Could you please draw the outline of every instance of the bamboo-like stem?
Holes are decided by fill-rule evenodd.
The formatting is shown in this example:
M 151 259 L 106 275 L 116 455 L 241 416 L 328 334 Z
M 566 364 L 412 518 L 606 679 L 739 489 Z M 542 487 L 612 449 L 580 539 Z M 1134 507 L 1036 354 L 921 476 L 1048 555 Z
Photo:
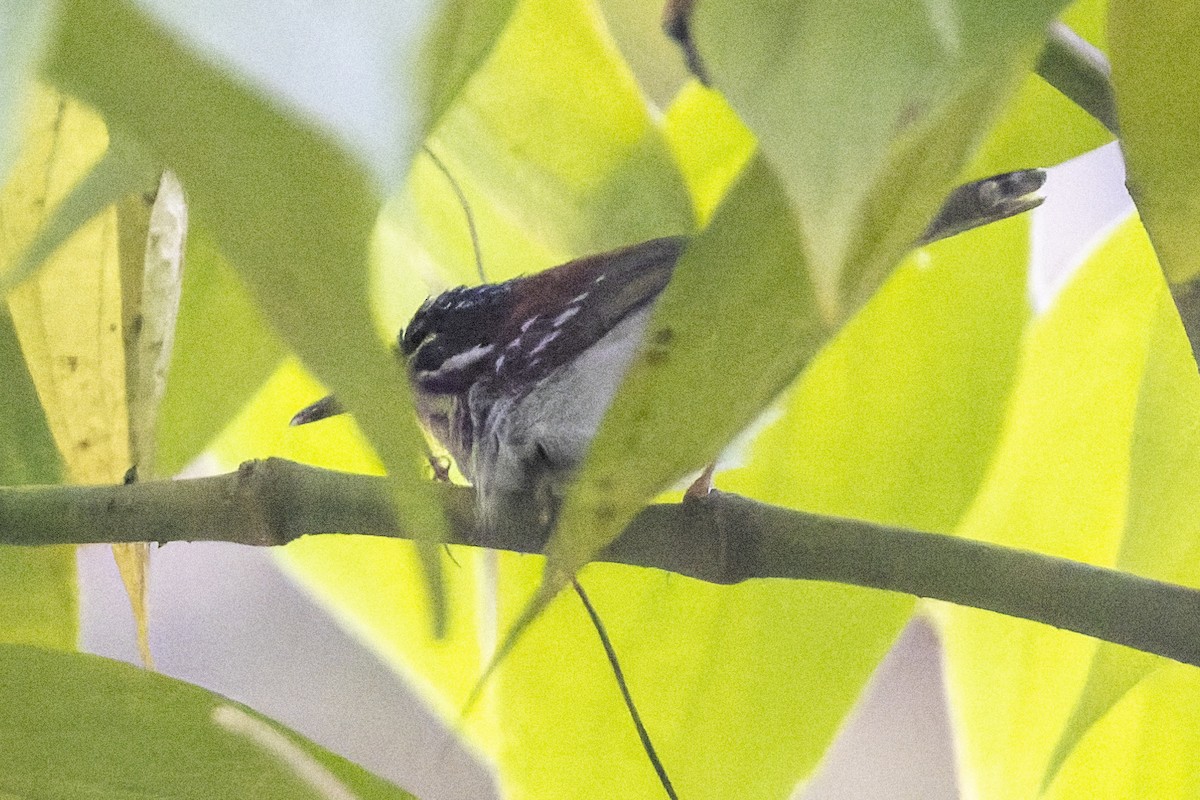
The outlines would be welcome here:
M 720 585 L 765 578 L 831 581 L 937 599 L 1033 620 L 1200 666 L 1200 591 L 1055 557 L 948 536 L 784 509 L 729 494 L 715 493 L 704 499 L 646 508 L 598 560 L 662 569 Z M 208 478 L 93 487 L 67 486 L 0 487 L 0 544 L 31 545 L 102 542 L 207 540 L 262 546 L 282 545 L 305 535 L 343 533 L 409 538 L 412 534 L 397 527 L 387 478 L 336 472 L 274 458 L 245 464 L 235 472 Z M 545 541 L 542 533 L 490 533 L 477 528 L 472 490 L 448 485 L 441 487 L 452 530 L 452 543 L 537 554 Z

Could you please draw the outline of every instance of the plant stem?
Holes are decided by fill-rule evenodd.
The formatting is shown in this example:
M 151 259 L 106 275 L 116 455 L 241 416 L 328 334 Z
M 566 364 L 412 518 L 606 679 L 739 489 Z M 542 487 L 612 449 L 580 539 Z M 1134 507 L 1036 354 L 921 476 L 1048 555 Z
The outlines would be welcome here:
M 1105 55 L 1061 22 L 1055 22 L 1049 27 L 1046 45 L 1035 69 L 1046 81 L 1102 124 L 1115 136 L 1120 136 L 1113 90 L 1111 82 L 1111 69 Z
M 775 507 L 716 491 L 707 498 L 647 507 L 598 560 L 661 569 L 721 585 L 766 578 L 832 581 L 947 601 L 1040 622 L 1200 666 L 1200 591 L 1056 557 L 958 538 Z M 92 487 L 68 486 L 0 487 L 0 544 L 31 545 L 102 542 L 207 540 L 263 546 L 281 545 L 306 535 L 336 532 L 407 538 L 413 533 L 398 529 L 387 478 L 335 472 L 274 458 L 245 464 L 234 473 L 207 478 Z M 467 488 L 441 485 L 440 490 L 452 530 L 450 543 L 540 553 L 545 537 L 541 533 L 482 532 L 476 524 L 473 492 Z

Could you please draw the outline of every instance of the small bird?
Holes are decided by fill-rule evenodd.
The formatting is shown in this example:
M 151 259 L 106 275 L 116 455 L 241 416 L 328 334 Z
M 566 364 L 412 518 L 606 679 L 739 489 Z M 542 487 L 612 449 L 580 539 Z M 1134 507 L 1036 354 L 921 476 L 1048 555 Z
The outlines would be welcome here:
M 545 271 L 501 283 L 454 288 L 424 302 L 398 337 L 399 354 L 405 359 L 421 423 L 443 444 L 476 491 L 481 523 L 488 531 L 514 525 L 534 525 L 541 529 L 549 524 L 640 343 L 654 303 L 668 283 L 687 239 L 669 236 L 571 261 Z M 1043 201 L 1038 192 L 1046 178 L 1042 170 L 1023 170 L 969 183 L 955 190 L 917 244 L 924 244 L 1031 209 Z M 291 424 L 305 424 L 342 412 L 332 395 L 297 412 Z

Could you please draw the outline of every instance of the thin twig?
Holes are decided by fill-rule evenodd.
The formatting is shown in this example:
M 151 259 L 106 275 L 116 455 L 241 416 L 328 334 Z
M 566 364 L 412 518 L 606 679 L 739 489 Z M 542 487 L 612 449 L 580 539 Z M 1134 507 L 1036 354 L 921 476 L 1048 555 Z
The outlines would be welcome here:
M 655 771 L 668 797 L 672 800 L 679 800 L 675 791 L 664 766 L 659 758 L 634 702 L 626 681 L 616 653 L 602 621 L 578 579 L 572 577 L 572 584 L 584 607 L 599 637 L 625 703 L 636 729 L 643 748 Z
M 482 259 L 480 243 L 474 218 L 469 204 L 461 187 L 444 163 L 432 150 L 429 146 L 425 145 L 423 149 L 436 166 L 446 178 L 456 195 L 465 215 L 470 236 L 478 275 L 481 283 L 488 283 Z

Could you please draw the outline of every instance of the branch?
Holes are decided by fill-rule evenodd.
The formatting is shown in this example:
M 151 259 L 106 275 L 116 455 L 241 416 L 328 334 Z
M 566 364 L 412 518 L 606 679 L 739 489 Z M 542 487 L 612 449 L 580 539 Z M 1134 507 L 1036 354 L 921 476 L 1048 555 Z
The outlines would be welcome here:
M 932 598 L 1040 622 L 1200 666 L 1200 591 L 1055 557 L 947 536 L 783 509 L 729 494 L 715 493 L 706 499 L 647 507 L 599 560 L 662 569 L 712 583 L 732 584 L 757 577 L 830 581 Z M 408 538 L 412 532 L 398 530 L 387 478 L 336 472 L 275 458 L 243 464 L 236 472 L 208 478 L 95 487 L 59 486 L 0 487 L 0 544 L 25 545 L 207 540 L 263 546 L 283 545 L 305 535 L 337 532 Z M 545 537 L 540 533 L 490 534 L 477 529 L 472 490 L 443 484 L 441 488 L 452 530 L 452 543 L 531 553 L 540 553 Z
M 1111 82 L 1111 68 L 1104 54 L 1063 23 L 1055 22 L 1049 27 L 1046 45 L 1036 66 L 1037 73 L 1051 85 L 1097 120 L 1115 136 L 1120 136 L 1113 89 Z

